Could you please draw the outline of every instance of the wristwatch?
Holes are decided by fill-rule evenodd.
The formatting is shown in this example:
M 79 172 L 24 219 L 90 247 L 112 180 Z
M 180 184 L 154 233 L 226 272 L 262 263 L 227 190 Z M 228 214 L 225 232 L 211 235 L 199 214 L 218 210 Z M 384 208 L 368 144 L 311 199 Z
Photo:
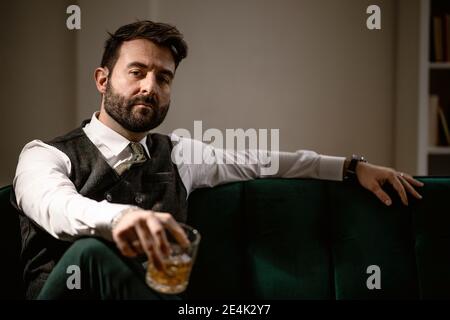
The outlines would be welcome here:
M 111 230 L 113 230 L 121 219 L 127 214 L 140 209 L 141 208 L 135 207 L 137 206 L 133 206 L 123 210 L 112 219 L 111 224 Z
M 344 176 L 344 180 L 349 181 L 357 181 L 356 168 L 359 162 L 367 162 L 367 160 L 362 156 L 356 155 L 352 155 L 352 157 L 346 171 Z

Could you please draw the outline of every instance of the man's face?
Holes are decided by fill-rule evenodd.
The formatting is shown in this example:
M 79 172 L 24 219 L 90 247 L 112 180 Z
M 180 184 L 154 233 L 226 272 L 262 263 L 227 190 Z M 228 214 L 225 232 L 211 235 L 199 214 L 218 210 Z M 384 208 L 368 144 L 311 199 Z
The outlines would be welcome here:
M 119 50 L 119 56 L 107 83 L 104 99 L 104 107 L 106 112 L 117 122 L 126 129 L 133 132 L 146 132 L 158 126 L 164 119 L 168 111 L 170 103 L 170 92 L 175 70 L 175 63 L 169 48 L 159 46 L 143 38 L 124 42 Z

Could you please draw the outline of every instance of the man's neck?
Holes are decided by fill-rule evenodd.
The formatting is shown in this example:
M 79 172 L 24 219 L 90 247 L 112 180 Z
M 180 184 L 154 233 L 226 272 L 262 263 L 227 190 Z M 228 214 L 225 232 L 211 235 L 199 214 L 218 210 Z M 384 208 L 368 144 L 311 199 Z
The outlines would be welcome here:
M 111 117 L 102 109 L 97 116 L 98 120 L 108 127 L 121 135 L 130 141 L 134 142 L 138 142 L 142 140 L 148 133 L 147 132 L 139 133 L 129 131 L 124 128 L 116 121 Z

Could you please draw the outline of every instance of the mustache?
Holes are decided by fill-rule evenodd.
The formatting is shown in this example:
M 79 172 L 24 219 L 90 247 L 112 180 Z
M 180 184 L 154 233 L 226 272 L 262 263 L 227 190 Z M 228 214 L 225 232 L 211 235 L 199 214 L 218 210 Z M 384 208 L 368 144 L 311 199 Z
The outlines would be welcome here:
M 136 97 L 129 100 L 128 102 L 128 106 L 130 107 L 134 105 L 140 104 L 152 107 L 157 107 L 159 103 L 158 102 L 156 98 L 152 95 L 142 96 L 137 96 Z

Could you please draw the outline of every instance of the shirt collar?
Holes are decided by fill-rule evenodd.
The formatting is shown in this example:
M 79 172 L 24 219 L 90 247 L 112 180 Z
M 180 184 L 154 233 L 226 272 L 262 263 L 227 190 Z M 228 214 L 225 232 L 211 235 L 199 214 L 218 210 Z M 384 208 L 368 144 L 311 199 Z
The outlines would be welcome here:
M 90 123 L 86 124 L 83 130 L 87 130 L 95 145 L 98 147 L 101 145 L 109 149 L 110 152 L 116 156 L 120 154 L 128 145 L 130 141 L 121 135 L 98 120 L 97 115 L 98 117 L 99 112 L 95 112 L 92 116 Z M 147 147 L 147 135 L 141 140 L 139 141 L 143 146 L 148 156 L 149 155 L 149 151 Z

